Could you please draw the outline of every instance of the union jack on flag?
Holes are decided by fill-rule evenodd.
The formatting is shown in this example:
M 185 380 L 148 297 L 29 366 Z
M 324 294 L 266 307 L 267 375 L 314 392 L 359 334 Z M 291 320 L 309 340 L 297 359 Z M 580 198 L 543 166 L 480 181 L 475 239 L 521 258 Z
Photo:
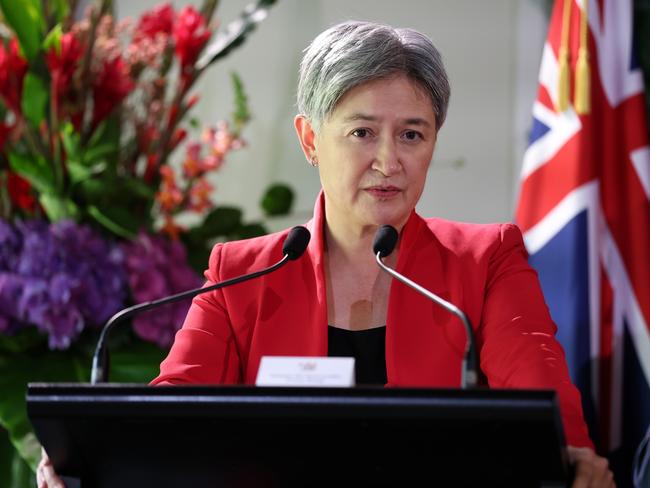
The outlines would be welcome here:
M 537 269 L 547 302 L 558 328 L 558 337 L 565 350 L 572 378 L 582 392 L 584 406 L 591 433 L 599 451 L 610 454 L 614 467 L 620 462 L 619 487 L 631 484 L 631 459 L 650 423 L 650 151 L 645 111 L 643 78 L 634 56 L 632 0 L 556 0 L 542 57 L 537 98 L 534 104 L 530 143 L 524 157 L 516 220 L 523 233 L 531 264 Z M 588 71 L 578 63 L 581 47 L 588 56 Z M 586 95 L 588 102 L 586 107 L 576 100 Z M 562 67 L 563 55 L 568 62 L 568 71 Z

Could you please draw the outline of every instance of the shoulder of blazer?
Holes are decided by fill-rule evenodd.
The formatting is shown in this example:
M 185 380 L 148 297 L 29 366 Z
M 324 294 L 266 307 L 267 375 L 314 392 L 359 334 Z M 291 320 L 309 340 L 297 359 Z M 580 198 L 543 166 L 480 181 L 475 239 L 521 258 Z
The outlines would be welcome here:
M 212 249 L 209 264 L 209 271 L 212 276 L 224 279 L 253 271 L 260 270 L 273 264 L 283 258 L 282 247 L 285 239 L 290 229 L 286 229 L 282 231 L 253 238 L 216 244 Z
M 459 257 L 468 256 L 488 256 L 494 253 L 501 245 L 508 238 L 521 240 L 521 233 L 515 225 L 508 223 L 494 223 L 484 224 L 460 222 L 436 218 L 423 219 L 427 231 L 422 238 L 437 242 L 443 253 L 451 253 Z

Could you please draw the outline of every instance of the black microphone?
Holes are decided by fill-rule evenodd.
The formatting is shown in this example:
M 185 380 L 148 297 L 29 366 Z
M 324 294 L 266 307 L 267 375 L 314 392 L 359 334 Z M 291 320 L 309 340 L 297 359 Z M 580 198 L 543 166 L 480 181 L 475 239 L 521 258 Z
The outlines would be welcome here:
M 461 387 L 465 389 L 468 388 L 476 388 L 478 381 L 478 362 L 475 341 L 474 332 L 469 319 L 463 311 L 453 304 L 445 300 L 402 275 L 384 264 L 381 259 L 390 255 L 394 249 L 398 239 L 398 234 L 395 228 L 389 225 L 384 225 L 376 232 L 373 244 L 373 251 L 376 256 L 376 260 L 381 269 L 382 269 L 401 282 L 421 293 L 459 318 L 465 327 L 467 336 L 466 347 L 462 363 L 461 380 Z
M 172 303 L 249 280 L 272 272 L 281 267 L 289 261 L 298 259 L 305 251 L 310 239 L 310 233 L 305 227 L 295 226 L 289 232 L 282 246 L 283 258 L 273 265 L 262 270 L 237 277 L 206 287 L 197 288 L 159 299 L 134 305 L 116 313 L 106 323 L 99 337 L 93 357 L 91 375 L 91 384 L 108 382 L 109 364 L 109 358 L 107 342 L 108 334 L 116 324 L 137 314 L 157 307 Z

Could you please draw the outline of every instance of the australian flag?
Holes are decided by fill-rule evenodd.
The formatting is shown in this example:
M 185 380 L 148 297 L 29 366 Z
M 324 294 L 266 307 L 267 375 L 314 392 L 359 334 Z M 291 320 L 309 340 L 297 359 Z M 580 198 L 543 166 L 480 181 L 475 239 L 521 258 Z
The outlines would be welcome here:
M 632 486 L 634 454 L 638 451 L 637 472 L 645 454 L 638 449 L 650 426 L 650 156 L 642 74 L 635 59 L 632 0 L 556 0 L 542 57 L 538 95 L 533 108 L 533 122 L 529 146 L 524 157 L 516 220 L 522 231 L 532 265 L 537 269 L 551 314 L 558 327 L 558 337 L 564 347 L 573 381 L 581 389 L 585 414 L 598 451 L 609 456 L 619 487 Z M 588 107 L 577 102 L 578 90 L 587 90 Z M 581 54 L 583 66 L 577 66 Z

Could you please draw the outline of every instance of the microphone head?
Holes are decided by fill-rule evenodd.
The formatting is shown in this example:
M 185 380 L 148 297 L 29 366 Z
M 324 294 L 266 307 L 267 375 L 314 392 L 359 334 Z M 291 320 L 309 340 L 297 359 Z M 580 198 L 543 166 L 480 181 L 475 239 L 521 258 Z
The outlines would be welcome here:
M 395 228 L 389 225 L 384 225 L 376 232 L 373 244 L 373 251 L 375 255 L 379 254 L 382 259 L 392 253 L 396 245 L 398 238 L 398 234 Z
M 284 255 L 287 255 L 290 260 L 296 260 L 303 254 L 310 240 L 310 233 L 304 226 L 294 226 L 289 232 L 283 244 L 282 251 Z

